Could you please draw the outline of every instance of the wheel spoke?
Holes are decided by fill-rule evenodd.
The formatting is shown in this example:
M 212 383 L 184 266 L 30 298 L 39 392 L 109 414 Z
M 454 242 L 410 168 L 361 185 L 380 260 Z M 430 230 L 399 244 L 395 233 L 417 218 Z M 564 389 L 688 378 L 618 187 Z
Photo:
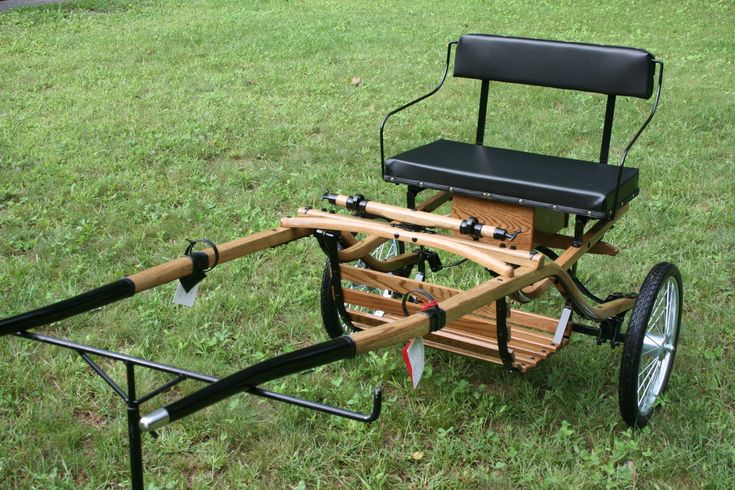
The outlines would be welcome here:
M 663 347 L 664 341 L 660 336 L 653 335 L 649 333 L 646 333 L 643 346 L 646 347 L 646 340 L 648 340 L 653 343 L 658 347 Z M 660 340 L 655 340 L 658 339 Z
M 664 323 L 665 321 L 665 316 L 666 310 L 664 309 L 657 313 L 655 317 L 652 315 L 648 323 L 648 328 L 647 330 L 655 333 L 664 334 L 665 323 L 662 325 L 657 329 L 655 327 L 659 326 L 660 320 L 664 318 Z
M 659 294 L 659 295 L 656 299 L 656 301 L 650 317 L 651 318 L 657 318 L 665 311 L 665 307 L 663 310 L 661 309 L 664 304 L 664 296 Z M 649 320 L 649 324 L 652 324 L 651 320 Z
M 644 384 L 648 377 L 652 372 L 658 360 L 657 358 L 653 358 L 645 368 L 639 372 L 638 376 L 639 382 L 639 387 Z M 641 376 L 643 378 L 641 381 Z
M 660 364 L 657 359 L 651 363 L 651 367 L 641 386 L 639 383 L 638 398 L 640 407 L 647 394 L 652 382 L 656 377 Z
M 639 386 L 643 385 L 646 381 L 653 371 L 655 367 L 658 360 L 657 358 L 652 358 L 649 362 L 645 367 L 645 368 L 640 371 L 638 376 L 639 380 Z
M 644 389 L 644 393 L 648 392 L 650 387 L 651 387 L 654 380 L 657 379 L 657 375 L 662 364 L 663 363 L 657 362 L 654 369 L 653 368 L 652 373 L 648 380 Z

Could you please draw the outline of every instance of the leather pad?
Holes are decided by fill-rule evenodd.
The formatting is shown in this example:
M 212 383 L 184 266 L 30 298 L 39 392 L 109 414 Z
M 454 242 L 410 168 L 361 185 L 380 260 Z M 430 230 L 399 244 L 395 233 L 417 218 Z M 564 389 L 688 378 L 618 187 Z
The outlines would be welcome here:
M 613 210 L 619 166 L 483 146 L 441 139 L 434 142 L 402 153 L 386 160 L 384 179 L 391 182 L 410 184 L 420 187 L 446 190 L 498 200 L 549 208 L 600 219 L 609 218 Z M 638 194 L 638 169 L 624 167 L 617 206 L 628 202 Z
M 630 96 L 649 99 L 653 92 L 654 58 L 648 51 L 633 48 L 496 36 L 492 35 L 470 34 L 461 36 L 458 42 L 454 68 L 454 77 L 461 77 L 560 88 L 615 95 Z

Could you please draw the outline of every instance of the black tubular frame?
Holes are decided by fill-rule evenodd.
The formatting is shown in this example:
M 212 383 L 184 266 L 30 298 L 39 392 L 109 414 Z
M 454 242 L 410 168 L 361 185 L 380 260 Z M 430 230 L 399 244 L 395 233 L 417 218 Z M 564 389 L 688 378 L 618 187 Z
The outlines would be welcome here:
M 478 118 L 476 134 L 476 140 L 475 144 L 482 146 L 484 142 L 484 137 L 486 126 L 486 121 L 487 107 L 489 88 L 489 80 L 482 80 L 481 86 L 480 101 L 478 112 Z
M 424 95 L 417 98 L 389 112 L 382 121 L 380 127 L 380 153 L 381 169 L 382 175 L 385 175 L 384 162 L 385 158 L 384 147 L 384 129 L 387 122 L 390 117 L 399 112 L 431 96 L 438 92 L 444 84 L 448 75 L 451 56 L 451 50 L 453 45 L 457 45 L 457 41 L 453 41 L 447 44 L 447 50 L 445 68 L 441 79 L 438 85 L 432 90 Z
M 212 386 L 222 382 L 221 378 L 128 355 L 78 343 L 65 339 L 24 331 L 17 331 L 14 336 L 75 351 L 90 367 L 126 404 L 129 448 L 130 485 L 133 490 L 144 490 L 144 470 L 142 448 L 142 436 L 140 408 L 142 404 L 171 389 L 183 381 L 192 380 L 206 383 Z M 249 394 L 365 423 L 372 422 L 379 417 L 382 405 L 382 389 L 376 388 L 373 392 L 371 412 L 366 414 L 352 411 L 263 389 L 256 385 L 249 385 L 240 390 Z M 135 366 L 173 375 L 173 379 L 140 396 L 137 393 Z M 90 355 L 121 362 L 126 366 L 126 388 L 121 387 Z M 157 437 L 156 431 L 150 431 L 153 438 Z M 278 374 L 270 379 L 280 377 L 283 373 Z M 247 368 L 236 375 L 251 368 Z
M 607 164 L 609 157 L 609 149 L 611 141 L 615 107 L 616 95 L 610 94 L 607 98 L 602 138 L 600 151 L 599 162 Z
M 615 197 L 612 209 L 609 213 L 609 218 L 613 217 L 618 208 L 619 192 L 625 161 L 630 150 L 639 137 L 650 122 L 654 116 L 658 107 L 662 88 L 664 67 L 663 61 L 654 59 L 652 62 L 659 66 L 659 74 L 657 82 L 657 89 L 650 113 L 638 130 L 634 135 L 624 150 L 620 160 L 617 180 Z

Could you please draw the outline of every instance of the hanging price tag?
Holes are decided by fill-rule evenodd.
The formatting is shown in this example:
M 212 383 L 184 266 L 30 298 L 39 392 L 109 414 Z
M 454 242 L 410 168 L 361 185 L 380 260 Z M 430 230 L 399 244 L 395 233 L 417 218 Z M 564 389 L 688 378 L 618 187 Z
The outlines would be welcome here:
M 174 304 L 183 305 L 183 306 L 192 307 L 196 299 L 199 287 L 201 283 L 195 284 L 192 288 L 187 291 L 180 281 L 177 281 L 177 289 L 173 301 Z
M 423 338 L 419 337 L 408 342 L 401 352 L 414 388 L 416 388 L 422 376 L 425 366 L 425 358 Z

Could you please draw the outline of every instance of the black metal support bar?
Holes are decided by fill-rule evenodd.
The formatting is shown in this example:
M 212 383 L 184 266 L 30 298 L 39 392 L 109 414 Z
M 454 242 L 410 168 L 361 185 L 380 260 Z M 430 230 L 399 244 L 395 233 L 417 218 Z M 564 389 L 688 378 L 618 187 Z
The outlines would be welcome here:
M 327 255 L 329 264 L 330 274 L 330 291 L 340 317 L 347 327 L 354 330 L 354 326 L 350 316 L 346 310 L 341 280 L 341 273 L 338 255 L 339 245 L 339 233 L 335 232 L 320 230 L 316 230 L 314 234 L 323 252 Z
M 480 102 L 478 114 L 478 119 L 476 137 L 476 145 L 483 145 L 486 125 L 486 120 L 487 106 L 489 87 L 489 80 L 482 80 L 481 87 Z
M 127 374 L 128 394 L 127 413 L 131 478 L 131 487 L 135 490 L 144 490 L 142 450 L 141 432 L 139 427 L 140 415 L 139 403 L 136 399 L 135 364 L 131 362 L 126 363 Z
M 419 193 L 424 190 L 418 187 L 413 186 L 409 185 L 407 188 L 406 203 L 407 201 L 407 208 L 412 209 L 416 209 L 416 198 Z
M 184 376 L 186 378 L 209 383 L 217 382 L 218 378 L 204 374 L 196 372 L 127 355 L 77 343 L 64 339 L 60 339 L 30 332 L 17 332 L 17 336 L 73 350 L 79 352 L 83 352 L 108 358 L 123 362 L 130 363 L 158 371 Z
M 327 405 L 324 404 L 266 390 L 256 386 L 246 390 L 250 394 L 294 405 L 353 420 L 368 423 L 377 420 L 380 414 L 382 406 L 382 388 L 375 388 L 373 394 L 373 405 L 370 414 L 364 414 Z
M 614 116 L 616 96 L 611 94 L 607 99 L 601 146 L 599 159 L 600 163 L 608 163 L 609 153 Z
M 181 375 L 180 375 L 156 389 L 143 396 L 138 399 L 138 403 L 141 404 L 151 399 L 160 394 L 170 390 L 172 388 L 187 378 Z
M 579 333 L 590 336 L 597 337 L 599 336 L 600 331 L 599 327 L 597 327 L 576 323 L 572 323 L 572 332 Z
M 633 146 L 644 130 L 653 118 L 657 110 L 659 103 L 662 89 L 664 66 L 663 62 L 659 60 L 653 60 L 654 64 L 659 66 L 659 74 L 657 82 L 657 88 L 655 97 L 649 115 L 627 145 L 623 152 L 620 160 L 616 186 L 616 190 L 613 207 L 609 212 L 609 216 L 613 217 L 618 207 L 619 199 L 619 193 L 623 170 L 627 156 Z
M 588 221 L 588 217 L 578 215 L 575 217 L 574 234 L 572 245 L 577 248 L 581 247 L 583 243 L 583 239 L 584 229 Z
M 280 355 L 253 365 L 226 377 L 162 408 L 158 409 L 145 417 L 145 430 L 153 430 L 169 422 L 183 418 L 233 395 L 250 389 L 262 383 L 340 360 L 355 357 L 356 345 L 350 336 L 341 336 L 327 341 Z
M 143 420 L 163 411 L 166 421 L 170 421 L 166 409 L 172 410 L 174 420 L 200 409 L 239 391 L 301 407 L 366 423 L 374 421 L 379 417 L 382 407 L 382 391 L 379 387 L 374 390 L 372 408 L 369 413 L 361 413 L 262 389 L 257 385 L 286 375 L 302 371 L 342 359 L 355 357 L 355 343 L 350 337 L 343 336 L 258 363 L 221 380 L 215 377 L 119 353 L 80 344 L 71 341 L 23 331 L 14 333 L 19 337 L 73 350 L 126 402 L 128 427 L 131 486 L 134 490 L 142 490 L 144 486 L 144 471 L 141 440 L 142 430 L 151 431 L 156 428 Z M 187 379 L 210 383 L 210 385 L 162 409 L 158 409 L 146 417 L 141 417 L 140 405 Z M 176 375 L 174 379 L 138 398 L 135 375 L 136 366 Z M 127 382 L 127 393 L 91 358 L 89 353 L 125 363 Z
M 510 339 L 510 333 L 507 327 L 507 305 L 505 297 L 502 297 L 495 302 L 496 306 L 496 319 L 497 341 L 500 356 L 506 369 L 513 371 L 514 369 L 513 365 L 514 359 L 513 354 L 508 351 L 508 342 Z
M 97 364 L 84 352 L 78 351 L 79 354 L 82 358 L 118 395 L 122 398 L 125 403 L 130 403 L 129 393 L 126 394 L 122 388 L 110 378 L 104 370 Z
M 604 328 L 602 325 L 598 327 L 577 323 L 572 323 L 572 331 L 578 333 L 594 337 L 598 340 L 598 344 L 608 341 L 610 341 L 613 347 L 625 341 L 626 334 L 617 329 Z

